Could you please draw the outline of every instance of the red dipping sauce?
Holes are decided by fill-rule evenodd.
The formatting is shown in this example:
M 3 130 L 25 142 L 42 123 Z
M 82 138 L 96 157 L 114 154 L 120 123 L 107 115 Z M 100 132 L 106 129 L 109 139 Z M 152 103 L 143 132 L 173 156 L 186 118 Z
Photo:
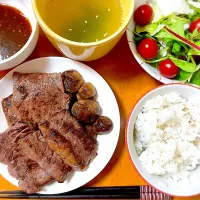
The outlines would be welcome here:
M 29 21 L 23 14 L 21 11 L 13 7 L 2 4 L 0 4 L 0 61 L 10 57 L 20 50 L 26 43 L 31 35 L 32 29 L 31 25 Z

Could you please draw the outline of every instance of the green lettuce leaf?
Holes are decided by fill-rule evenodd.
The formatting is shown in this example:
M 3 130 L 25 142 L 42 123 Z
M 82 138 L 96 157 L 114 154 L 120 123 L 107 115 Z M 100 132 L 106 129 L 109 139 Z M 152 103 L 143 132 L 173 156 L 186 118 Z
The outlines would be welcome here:
M 193 21 L 197 19 L 198 17 L 199 19 L 200 11 L 197 12 L 196 10 L 194 13 L 189 15 L 188 18 L 191 20 L 189 21 Z
M 157 33 L 166 25 L 172 29 L 176 32 L 176 30 L 178 34 L 180 32 L 182 37 L 184 34 L 184 24 L 189 24 L 190 22 L 190 20 L 186 18 L 177 16 L 175 14 L 171 14 L 170 16 L 162 18 L 158 21 L 147 25 L 145 26 L 136 26 L 136 32 L 138 33 L 147 32 L 152 35 L 155 35 Z M 179 31 L 182 30 L 181 32 Z
M 186 61 L 170 56 L 169 57 L 176 66 L 183 70 L 187 72 L 195 72 L 197 70 L 196 65 L 193 61 L 193 63 Z
M 178 74 L 176 78 L 177 80 L 185 82 L 189 80 L 192 75 L 192 73 L 191 72 L 187 72 L 181 69 L 179 74 Z
M 185 37 L 184 27 L 184 23 L 180 21 L 177 21 L 175 25 L 174 23 L 170 28 L 171 30 L 183 37 Z
M 199 33 L 198 29 L 196 29 L 192 32 L 194 33 L 190 33 L 188 30 L 186 33 L 186 38 L 189 40 L 193 41 L 193 42 L 197 40 L 200 40 L 200 31 Z
M 193 40 L 200 40 L 200 33 L 197 28 L 196 28 L 191 35 L 190 39 L 191 38 Z
M 198 71 L 194 73 L 190 81 L 190 83 L 195 84 L 199 86 L 200 86 L 200 70 L 198 70 Z
M 176 33 L 183 37 L 185 37 L 184 27 L 184 23 L 180 22 L 182 21 L 177 21 L 177 22 L 167 27 Z M 168 32 L 164 29 L 163 28 L 160 32 L 155 35 L 155 37 L 159 38 L 172 39 L 177 41 L 181 41 L 180 40 Z
M 156 38 L 165 39 L 176 39 L 173 35 L 169 33 L 164 29 L 163 28 L 160 32 L 155 35 Z
M 169 16 L 168 20 L 170 25 L 171 23 L 171 25 L 177 22 L 180 22 L 184 24 L 189 24 L 191 21 L 187 18 L 182 15 L 180 16 L 178 16 L 174 14 L 170 15 L 172 16 Z
M 188 53 L 188 55 L 200 55 L 200 51 L 196 50 L 193 48 L 191 48 Z M 200 40 L 194 43 L 197 45 L 200 46 Z
M 195 29 L 191 35 L 190 36 L 191 38 L 199 36 L 199 32 L 198 29 Z
M 153 23 L 145 26 L 138 26 L 137 24 L 136 28 L 136 32 L 138 33 L 147 32 L 150 34 L 153 34 L 156 30 L 157 28 L 158 30 L 158 24 L 157 23 Z
M 173 45 L 172 50 L 173 53 L 180 52 L 181 48 L 181 45 L 178 43 L 176 41 Z

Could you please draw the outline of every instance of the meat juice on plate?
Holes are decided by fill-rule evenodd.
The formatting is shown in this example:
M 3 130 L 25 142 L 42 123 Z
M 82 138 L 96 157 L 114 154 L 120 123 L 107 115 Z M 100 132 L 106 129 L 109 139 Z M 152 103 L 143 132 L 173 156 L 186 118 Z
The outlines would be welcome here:
M 72 0 L 74 1 L 68 0 L 49 0 L 46 5 L 46 9 L 45 20 L 50 28 L 56 33 L 62 37 L 72 41 L 86 43 L 99 41 L 108 37 L 118 30 L 121 25 L 123 21 L 123 9 L 120 0 Z

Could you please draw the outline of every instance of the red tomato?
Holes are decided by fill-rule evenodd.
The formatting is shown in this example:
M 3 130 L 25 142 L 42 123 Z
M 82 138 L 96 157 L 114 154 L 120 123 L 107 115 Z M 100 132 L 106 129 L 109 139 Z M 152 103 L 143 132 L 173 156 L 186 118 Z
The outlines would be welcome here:
M 134 13 L 134 19 L 135 23 L 141 26 L 144 26 L 148 24 L 152 21 L 153 17 L 153 11 L 152 7 L 147 4 L 145 4 L 140 6 L 139 6 Z
M 195 20 L 190 24 L 189 30 L 192 34 L 195 29 L 197 29 L 199 33 L 200 31 L 200 18 L 199 18 Z
M 147 60 L 150 60 L 157 56 L 158 51 L 158 47 L 157 43 L 154 39 L 148 38 L 146 38 L 142 40 L 139 44 L 137 50 L 138 52 L 142 57 L 143 58 Z
M 173 78 L 178 75 L 180 70 L 179 69 L 170 59 L 166 59 L 166 60 L 161 61 L 159 65 L 159 70 L 161 74 L 162 75 L 167 78 Z

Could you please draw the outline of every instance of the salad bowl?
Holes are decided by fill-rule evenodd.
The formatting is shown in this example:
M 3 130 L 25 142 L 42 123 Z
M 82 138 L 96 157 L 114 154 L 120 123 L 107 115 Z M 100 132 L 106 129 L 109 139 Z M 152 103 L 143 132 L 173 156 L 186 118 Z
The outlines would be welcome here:
M 136 25 L 133 17 L 128 27 L 126 32 L 129 46 L 131 51 L 133 55 L 137 61 L 146 72 L 159 81 L 166 84 L 179 82 L 186 83 L 194 84 L 199 86 L 200 82 L 197 77 L 198 77 L 200 64 L 197 61 L 192 67 L 192 61 L 186 63 L 190 53 L 191 60 L 193 60 L 193 56 L 199 56 L 200 54 L 200 38 L 191 44 L 189 40 L 187 39 L 187 35 L 190 35 L 189 31 L 190 23 L 184 16 L 195 17 L 195 13 L 198 12 L 197 16 L 200 20 L 200 12 L 198 11 L 200 7 L 200 3 L 192 0 L 178 0 L 174 3 L 174 7 L 170 6 L 172 2 L 171 3 L 161 0 L 149 0 L 148 4 L 152 6 L 154 13 L 153 15 L 154 17 L 152 22 L 146 26 L 142 27 L 142 26 L 137 29 L 141 32 L 148 30 L 149 31 L 144 37 L 148 37 L 155 39 L 159 44 L 159 50 L 158 55 L 161 51 L 161 47 L 162 48 L 170 49 L 172 51 L 169 46 L 165 42 L 163 46 L 163 41 L 165 41 L 165 35 L 163 35 L 163 38 L 156 38 L 156 35 L 163 34 L 163 29 L 168 28 L 168 26 L 159 22 L 163 19 L 170 21 L 172 24 L 175 17 L 178 20 L 174 22 L 174 28 L 168 30 L 168 35 L 171 35 L 171 39 L 177 41 L 178 45 L 180 44 L 184 46 L 188 47 L 189 51 L 185 50 L 182 54 L 186 55 L 186 59 L 181 60 L 180 57 L 174 54 L 172 59 L 174 59 L 176 64 L 179 68 L 179 73 L 176 77 L 172 78 L 168 78 L 160 74 L 159 67 L 159 62 L 154 62 L 156 58 L 152 60 L 145 60 L 138 54 L 136 40 L 134 36 L 134 33 L 136 29 Z M 135 10 L 142 5 L 148 2 L 144 0 L 135 0 Z M 184 22 L 185 22 L 183 30 L 180 30 L 177 24 L 177 21 Z M 164 60 L 167 54 L 167 51 L 163 53 L 163 59 L 161 55 L 157 60 Z M 177 49 L 176 51 L 182 52 L 182 49 Z M 163 9 L 158 9 L 159 5 Z M 192 45 L 196 45 L 197 50 Z M 169 31 L 173 30 L 172 35 Z M 193 70 L 189 69 L 191 65 Z M 184 36 L 181 34 L 185 31 Z M 180 36 L 176 33 L 180 32 Z M 169 59 L 173 56 L 169 55 Z M 195 30 L 198 34 L 199 38 L 199 33 Z M 175 34 L 179 36 L 177 38 Z M 184 6 L 187 5 L 188 7 Z

